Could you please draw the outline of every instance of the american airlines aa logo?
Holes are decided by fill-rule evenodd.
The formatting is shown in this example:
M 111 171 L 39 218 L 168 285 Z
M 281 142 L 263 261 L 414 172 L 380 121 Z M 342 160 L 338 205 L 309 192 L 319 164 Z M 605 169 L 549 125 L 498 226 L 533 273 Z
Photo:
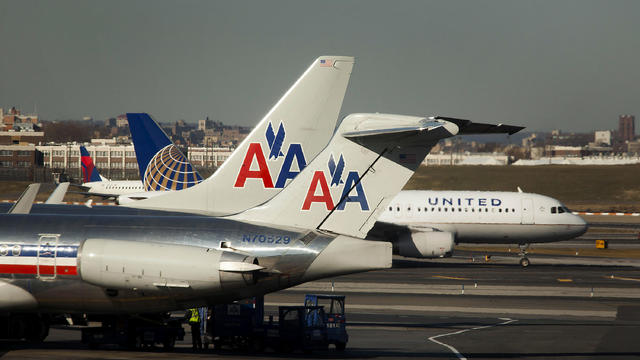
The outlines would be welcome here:
M 155 154 L 147 166 L 144 176 L 144 186 L 146 191 L 179 190 L 190 187 L 202 181 L 200 175 L 196 172 L 188 161 L 175 145 L 169 144 Z
M 337 200 L 339 202 L 335 208 L 337 210 L 344 210 L 348 202 L 359 203 L 361 211 L 369 211 L 369 206 L 359 175 L 357 171 L 349 171 L 344 182 L 342 176 L 345 166 L 345 161 L 342 153 L 337 162 L 331 153 L 328 164 L 330 184 L 331 188 L 337 188 L 341 186 L 340 196 Z M 335 203 L 324 171 L 316 170 L 313 176 L 302 206 L 302 210 L 310 210 L 313 203 L 319 203 L 324 204 L 327 210 L 332 210 Z
M 235 182 L 234 187 L 239 188 L 244 188 L 248 179 L 255 179 L 262 183 L 263 188 L 284 188 L 286 184 L 287 180 L 295 178 L 307 165 L 302 146 L 300 143 L 290 143 L 285 153 L 282 152 L 286 135 L 284 123 L 280 123 L 276 132 L 271 122 L 269 122 L 265 136 L 268 149 L 268 158 L 265 154 L 262 143 L 258 142 L 250 143 Z M 272 176 L 272 170 L 267 164 L 267 157 L 270 162 L 274 162 L 284 155 L 284 160 L 275 180 L 274 177 L 275 171 Z M 297 169 L 294 168 L 294 160 Z

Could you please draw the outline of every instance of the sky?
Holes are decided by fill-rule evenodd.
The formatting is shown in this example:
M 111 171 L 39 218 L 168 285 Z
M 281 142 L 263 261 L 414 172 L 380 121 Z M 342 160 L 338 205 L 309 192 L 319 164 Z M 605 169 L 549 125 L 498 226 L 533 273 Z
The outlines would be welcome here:
M 560 129 L 566 131 L 586 131 L 617 128 L 618 114 L 640 115 L 640 1 L 591 1 L 587 0 L 523 1 L 400 1 L 351 0 L 335 1 L 249 1 L 245 0 L 223 1 L 64 1 L 0 0 L 0 107 L 8 108 L 14 105 L 29 113 L 36 109 L 42 120 L 79 119 L 89 115 L 98 121 L 127 112 L 150 112 L 159 122 L 194 121 L 206 117 L 229 124 L 254 126 L 315 58 L 322 55 L 347 55 L 357 57 L 341 116 L 356 112 L 379 112 L 412 115 L 441 115 L 474 120 L 522 125 L 533 131 Z

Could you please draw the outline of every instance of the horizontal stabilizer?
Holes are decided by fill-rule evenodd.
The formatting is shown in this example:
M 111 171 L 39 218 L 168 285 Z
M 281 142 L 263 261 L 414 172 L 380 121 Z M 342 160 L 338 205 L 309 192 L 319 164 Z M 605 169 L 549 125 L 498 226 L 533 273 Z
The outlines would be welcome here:
M 434 120 L 444 120 L 457 124 L 460 130 L 458 133 L 459 135 L 482 134 L 496 134 L 503 133 L 511 135 L 520 131 L 526 127 L 500 124 L 488 124 L 471 122 L 470 120 L 449 117 L 435 116 L 430 118 Z

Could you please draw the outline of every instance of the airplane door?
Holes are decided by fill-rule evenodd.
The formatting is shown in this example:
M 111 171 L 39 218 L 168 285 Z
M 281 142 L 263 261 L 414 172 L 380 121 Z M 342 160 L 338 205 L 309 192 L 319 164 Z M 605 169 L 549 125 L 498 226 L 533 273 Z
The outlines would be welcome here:
M 36 274 L 37 278 L 45 280 L 55 279 L 57 272 L 56 260 L 57 254 L 57 247 L 59 239 L 59 234 L 41 234 L 38 241 L 38 245 L 36 269 Z
M 532 199 L 528 198 L 524 198 L 523 200 L 522 198 L 522 209 L 521 224 L 534 224 L 534 220 L 533 205 Z

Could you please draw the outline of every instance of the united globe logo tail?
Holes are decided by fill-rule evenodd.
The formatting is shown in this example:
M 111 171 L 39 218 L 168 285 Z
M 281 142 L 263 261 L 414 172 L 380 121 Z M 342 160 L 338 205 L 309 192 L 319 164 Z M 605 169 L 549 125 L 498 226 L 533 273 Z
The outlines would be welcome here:
M 202 181 L 201 177 L 175 145 L 171 144 L 165 147 L 156 153 L 149 163 L 145 171 L 144 178 L 144 186 L 146 191 L 181 190 L 197 184 Z

